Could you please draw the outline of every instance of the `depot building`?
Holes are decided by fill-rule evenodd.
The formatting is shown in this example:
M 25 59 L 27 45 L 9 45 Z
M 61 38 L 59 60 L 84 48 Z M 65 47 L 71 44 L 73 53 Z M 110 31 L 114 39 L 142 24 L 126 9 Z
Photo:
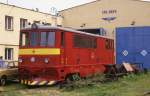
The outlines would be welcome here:
M 143 1 L 137 0 L 98 0 L 85 4 L 77 6 L 67 9 L 60 11 L 59 14 L 63 19 L 62 23 L 63 27 L 69 27 L 84 31 L 110 37 L 113 38 L 115 37 L 115 31 L 116 27 L 120 27 L 141 26 L 149 26 L 150 24 L 150 2 Z
M 13 5 L 6 4 L 2 3 L 0 3 L 0 58 L 1 56 L 3 60 L 10 61 L 17 61 L 18 59 L 19 42 L 20 30 L 20 29 L 24 28 L 29 25 L 34 23 L 47 24 L 53 26 L 61 25 L 61 21 L 62 21 L 59 17 L 51 15 L 52 14 L 40 12 L 38 9 L 34 10 L 32 9 L 28 9 L 20 7 Z

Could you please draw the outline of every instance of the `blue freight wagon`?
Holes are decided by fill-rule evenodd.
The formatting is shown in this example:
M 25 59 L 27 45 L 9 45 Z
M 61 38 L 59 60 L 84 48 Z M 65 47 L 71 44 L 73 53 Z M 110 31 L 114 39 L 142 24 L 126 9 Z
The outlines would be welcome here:
M 126 62 L 139 64 L 143 64 L 143 68 L 145 68 L 150 69 L 150 25 L 148 28 L 148 26 L 146 27 L 122 27 L 116 28 L 116 62 L 117 64 L 121 64 L 122 62 Z

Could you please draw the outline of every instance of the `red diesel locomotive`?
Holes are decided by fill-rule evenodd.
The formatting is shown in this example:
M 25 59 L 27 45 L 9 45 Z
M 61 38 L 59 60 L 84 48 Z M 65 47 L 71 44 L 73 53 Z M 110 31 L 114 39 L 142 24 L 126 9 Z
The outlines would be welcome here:
M 59 81 L 64 81 L 64 80 L 72 78 L 74 76 L 87 77 L 85 76 L 91 75 L 97 73 L 103 73 L 105 70 L 104 64 L 114 64 L 114 47 L 113 40 L 108 38 L 105 38 L 101 36 L 83 32 L 82 31 L 78 31 L 71 29 L 59 27 L 53 27 L 46 25 L 41 25 L 33 24 L 31 27 L 21 30 L 20 37 L 19 61 L 19 78 L 22 84 L 29 85 L 50 85 L 55 83 Z

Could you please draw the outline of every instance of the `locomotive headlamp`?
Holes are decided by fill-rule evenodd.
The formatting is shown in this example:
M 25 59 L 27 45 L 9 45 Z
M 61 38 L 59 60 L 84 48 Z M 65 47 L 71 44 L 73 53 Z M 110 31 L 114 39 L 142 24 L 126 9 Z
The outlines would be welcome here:
M 47 59 L 46 57 L 44 60 L 45 63 L 48 63 L 49 61 L 48 57 Z
M 20 63 L 24 62 L 23 61 L 20 57 L 18 61 L 20 62 L 18 63 Z
M 35 62 L 35 57 L 31 57 L 30 60 L 31 62 Z

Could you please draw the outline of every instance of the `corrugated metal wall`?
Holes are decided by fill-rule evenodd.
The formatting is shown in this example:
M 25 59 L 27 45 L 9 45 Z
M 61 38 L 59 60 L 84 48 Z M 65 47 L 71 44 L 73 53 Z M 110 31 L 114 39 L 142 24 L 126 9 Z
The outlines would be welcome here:
M 150 27 L 120 27 L 122 28 L 117 28 L 116 31 L 116 62 L 117 64 L 121 64 L 123 61 L 133 63 L 142 63 L 144 66 L 144 68 L 149 68 L 150 70 Z

